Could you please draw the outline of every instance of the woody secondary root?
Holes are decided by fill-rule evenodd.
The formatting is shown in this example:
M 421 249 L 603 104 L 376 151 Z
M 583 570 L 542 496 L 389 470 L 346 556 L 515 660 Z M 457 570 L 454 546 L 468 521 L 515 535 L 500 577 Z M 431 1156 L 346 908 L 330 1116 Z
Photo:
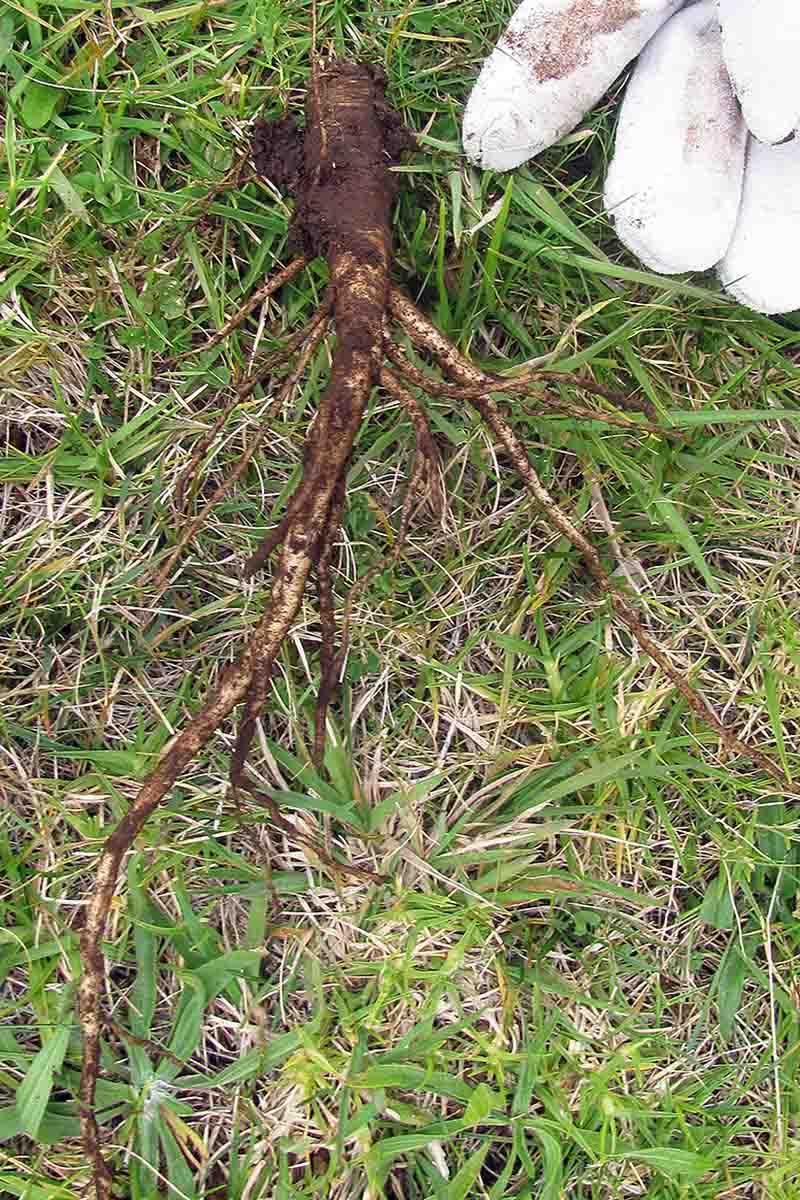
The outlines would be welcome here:
M 258 170 L 297 198 L 293 237 L 300 253 L 207 343 L 215 344 L 315 256 L 327 259 L 330 281 L 326 302 L 310 323 L 240 385 L 194 453 L 179 490 L 181 506 L 210 443 L 237 402 L 251 393 L 264 375 L 299 354 L 284 388 L 291 387 L 330 325 L 336 333 L 330 376 L 305 443 L 302 477 L 283 518 L 252 555 L 245 568 L 249 574 L 265 569 L 273 556 L 271 589 L 263 616 L 239 655 L 223 672 L 202 706 L 167 746 L 131 806 L 104 843 L 81 937 L 80 1016 L 84 1042 L 80 1105 L 83 1146 L 91 1167 L 96 1200 L 111 1200 L 113 1180 L 94 1110 L 104 1019 L 101 1000 L 104 982 L 103 938 L 121 867 L 143 826 L 183 772 L 234 710 L 243 706 L 229 774 L 235 795 L 252 794 L 286 836 L 298 836 L 270 796 L 256 792 L 247 774 L 248 752 L 269 692 L 274 661 L 295 620 L 309 582 L 313 581 L 323 634 L 313 754 L 322 763 L 327 709 L 337 690 L 346 656 L 353 602 L 374 574 L 399 558 L 416 507 L 427 499 L 435 512 L 445 504 L 441 471 L 421 392 L 472 405 L 503 449 L 542 516 L 579 551 L 589 572 L 620 623 L 658 665 L 729 752 L 745 757 L 780 784 L 786 782 L 782 771 L 769 757 L 722 722 L 645 628 L 639 610 L 610 577 L 596 548 L 545 489 L 500 404 L 504 394 L 514 393 L 574 415 L 673 437 L 676 431 L 658 427 L 651 407 L 579 377 L 532 371 L 508 378 L 486 374 L 457 350 L 390 279 L 392 259 L 390 216 L 398 176 L 390 171 L 412 140 L 385 100 L 382 77 L 371 68 L 337 60 L 313 70 L 303 133 L 286 121 L 260 128 L 255 156 Z M 380 557 L 347 597 L 338 632 L 331 580 L 332 556 L 346 499 L 346 472 L 370 394 L 377 385 L 406 410 L 413 424 L 415 449 L 397 533 L 389 559 Z M 212 508 L 240 478 L 267 431 L 264 424 L 229 477 L 223 481 L 195 519 L 187 523 L 156 583 L 166 588 L 175 563 Z M 543 382 L 558 382 L 602 399 L 610 408 L 593 409 L 542 390 Z M 392 338 L 400 330 L 418 349 L 431 370 L 416 366 Z M 310 847 L 329 871 L 346 870 L 313 840 Z M 378 879 L 368 868 L 354 868 L 363 879 Z

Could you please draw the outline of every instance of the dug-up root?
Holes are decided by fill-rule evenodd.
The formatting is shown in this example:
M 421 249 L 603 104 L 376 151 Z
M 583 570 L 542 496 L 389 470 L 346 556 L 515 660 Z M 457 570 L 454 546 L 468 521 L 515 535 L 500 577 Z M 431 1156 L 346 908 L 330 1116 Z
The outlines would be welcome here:
M 234 794 L 255 793 L 247 775 L 248 752 L 269 692 L 272 668 L 313 577 L 323 634 L 314 751 L 318 763 L 323 753 L 326 711 L 341 677 L 354 598 L 386 561 L 379 561 L 349 595 L 338 636 L 330 575 L 332 554 L 345 502 L 346 471 L 372 388 L 379 386 L 409 413 L 415 435 L 414 458 L 390 563 L 399 557 L 414 508 L 427 497 L 436 510 L 444 501 L 438 458 L 420 393 L 440 394 L 473 406 L 504 451 L 543 517 L 577 549 L 615 615 L 730 751 L 746 758 L 778 782 L 785 782 L 782 771 L 769 757 L 722 722 L 647 631 L 634 604 L 612 581 L 595 547 L 544 488 L 497 398 L 510 391 L 524 394 L 546 377 L 532 372 L 510 378 L 487 375 L 462 355 L 391 281 L 390 213 L 397 176 L 390 171 L 411 139 L 385 101 L 383 81 L 374 69 L 336 60 L 313 72 L 303 135 L 285 121 L 262 129 L 256 160 L 260 172 L 297 196 L 294 239 L 301 251 L 288 267 L 257 291 L 266 298 L 317 255 L 327 259 L 331 284 L 323 309 L 288 345 L 301 356 L 289 379 L 290 386 L 331 323 L 337 333 L 330 374 L 305 444 L 302 478 L 278 527 L 266 538 L 246 566 L 250 573 L 263 569 L 275 554 L 270 595 L 262 617 L 237 659 L 227 667 L 199 710 L 169 743 L 136 798 L 103 846 L 81 936 L 82 970 L 80 1013 L 84 1044 L 80 1099 L 83 1146 L 90 1164 L 96 1200 L 111 1200 L 113 1179 L 94 1111 L 104 1021 L 101 1000 L 104 981 L 103 939 L 123 860 L 146 822 L 184 771 L 238 705 L 243 708 L 230 768 Z M 649 411 L 647 424 L 629 413 L 637 404 L 578 376 L 570 384 L 615 406 L 617 411 L 573 409 L 629 428 L 658 430 Z M 173 564 L 214 504 L 243 472 L 267 427 L 256 436 L 241 461 L 194 521 L 187 524 L 157 584 L 166 587 Z M 398 330 L 417 347 L 431 371 L 414 366 L 393 339 Z M 211 432 L 216 434 L 236 399 L 250 393 L 266 371 L 263 366 L 241 385 Z M 268 795 L 255 795 L 276 826 L 296 836 Z M 345 870 L 314 842 L 312 849 L 330 871 Z M 189 468 L 194 476 L 211 438 L 204 438 Z M 357 869 L 363 878 L 376 878 L 370 871 Z

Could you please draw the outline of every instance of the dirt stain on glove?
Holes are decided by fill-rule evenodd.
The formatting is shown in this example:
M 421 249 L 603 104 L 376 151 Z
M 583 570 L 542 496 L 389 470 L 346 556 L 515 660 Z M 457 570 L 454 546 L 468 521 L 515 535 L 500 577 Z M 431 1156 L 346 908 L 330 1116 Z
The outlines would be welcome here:
M 544 19 L 534 27 L 524 31 L 508 29 L 498 43 L 498 47 L 507 51 L 518 61 L 528 67 L 539 82 L 565 78 L 587 63 L 593 50 L 593 39 L 599 35 L 611 35 L 621 30 L 629 22 L 643 16 L 641 0 L 574 0 L 565 11 Z

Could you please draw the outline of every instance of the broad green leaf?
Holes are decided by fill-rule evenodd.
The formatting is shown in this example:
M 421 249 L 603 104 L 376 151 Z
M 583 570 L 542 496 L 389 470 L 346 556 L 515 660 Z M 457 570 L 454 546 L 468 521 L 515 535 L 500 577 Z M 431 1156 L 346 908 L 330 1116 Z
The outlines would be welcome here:
M 331 800 L 324 797 L 284 790 L 272 789 L 271 793 L 276 802 L 281 806 L 300 811 L 317 812 L 336 816 L 339 820 L 350 823 L 357 821 L 357 812 L 350 802 L 342 799 Z
M 526 870 L 520 870 L 512 890 L 497 890 L 493 870 L 486 880 L 480 878 L 474 883 L 475 890 L 499 905 L 529 901 L 533 896 L 571 895 L 576 896 L 598 894 L 616 898 L 638 907 L 659 906 L 662 902 L 636 892 L 632 889 L 564 871 L 528 866 Z
M 188 1060 L 198 1045 L 201 1037 L 203 1017 L 206 1003 L 206 997 L 201 982 L 192 974 L 187 971 L 184 975 L 185 982 L 168 1047 L 171 1054 L 180 1060 Z M 164 1060 L 159 1069 L 158 1074 L 160 1078 L 172 1078 L 179 1068 L 169 1060 Z
M 425 1131 L 388 1137 L 375 1144 L 368 1153 L 369 1158 L 377 1165 L 386 1165 L 401 1155 L 425 1148 L 433 1141 L 447 1141 L 462 1133 L 465 1128 L 465 1121 L 456 1119 L 439 1123 Z
M 160 1138 L 166 1160 L 167 1170 L 167 1177 L 180 1196 L 186 1197 L 186 1200 L 194 1200 L 197 1196 L 194 1179 L 194 1175 L 172 1131 L 165 1122 L 161 1125 Z
M 59 1026 L 35 1056 L 18 1090 L 16 1106 L 22 1130 L 31 1138 L 36 1139 L 52 1089 L 54 1072 L 61 1068 L 69 1041 L 69 1031 L 67 1027 Z
M 21 115 L 24 122 L 30 129 L 39 129 L 48 124 L 66 94 L 59 86 L 36 82 L 30 82 L 26 88 L 21 108 Z
M 421 1067 L 398 1063 L 383 1065 L 374 1065 L 359 1073 L 352 1080 L 353 1085 L 360 1088 L 401 1089 L 412 1091 L 424 1091 L 443 1096 L 447 1096 L 469 1104 L 473 1095 L 473 1088 L 455 1076 L 439 1071 L 427 1070 Z
M 133 855 L 128 873 L 129 901 L 136 924 L 134 928 L 134 943 L 136 959 L 136 977 L 130 996 L 130 1027 L 135 1036 L 145 1038 L 149 1036 L 156 1003 L 157 975 L 157 937 L 144 923 L 147 910 L 146 899 L 139 881 L 140 854 Z
M 161 1119 L 158 1107 L 147 1107 L 137 1123 L 137 1135 L 136 1139 L 137 1157 L 132 1165 L 135 1166 L 134 1176 L 143 1194 L 147 1195 L 155 1182 L 160 1163 L 159 1130 Z
M 703 901 L 700 910 L 701 919 L 715 928 L 721 930 L 729 930 L 733 928 L 734 918 L 734 910 L 730 884 L 725 872 L 721 871 L 707 886 Z
M 509 652 L 523 656 L 534 658 L 537 662 L 541 660 L 542 654 L 541 649 L 531 642 L 516 636 L 488 631 L 486 635 L 487 640 L 493 642 Z
M 757 842 L 759 848 L 773 866 L 783 865 L 789 851 L 789 844 L 783 828 L 787 821 L 785 802 L 770 796 L 761 800 L 757 812 L 758 831 Z
M 80 1132 L 79 1118 L 74 1113 L 67 1111 L 70 1105 L 48 1105 L 39 1125 L 37 1141 L 40 1145 L 54 1145 L 67 1138 L 78 1137 Z M 24 1132 L 16 1105 L 10 1105 L 0 1109 L 0 1143 L 19 1136 Z
M 0 17 L 0 69 L 4 66 L 10 50 L 14 47 L 14 22 L 10 12 Z
M 471 1125 L 481 1124 L 491 1113 L 497 1102 L 496 1098 L 490 1088 L 484 1083 L 480 1083 L 473 1091 L 464 1114 L 464 1120 L 466 1124 Z
M 63 744 L 39 732 L 34 735 L 32 731 L 10 721 L 7 728 L 25 743 L 36 744 L 40 753 L 51 754 L 63 759 L 87 763 L 110 775 L 131 778 L 141 778 L 150 769 L 151 757 L 128 750 L 105 750 L 101 749 L 87 750 Z
M 465 1200 L 475 1194 L 473 1189 L 491 1145 L 491 1141 L 487 1139 L 479 1149 L 475 1151 L 441 1193 L 441 1200 Z
M 563 1193 L 563 1158 L 560 1143 L 554 1135 L 534 1120 L 526 1126 L 531 1129 L 541 1145 L 543 1161 L 543 1176 L 541 1184 L 540 1200 L 561 1200 Z
M 75 187 L 57 165 L 50 169 L 48 176 L 50 182 L 67 210 L 86 224 L 91 224 L 91 220 L 85 205 Z
M 221 1071 L 212 1075 L 195 1074 L 183 1076 L 175 1083 L 177 1088 L 188 1089 L 222 1087 L 250 1080 L 279 1066 L 298 1049 L 301 1043 L 300 1034 L 294 1030 L 273 1038 L 266 1047 L 253 1049 Z
M 0 1172 L 0 1197 L 5 1193 L 23 1200 L 75 1200 L 75 1191 L 56 1184 L 37 1185 L 31 1182 L 27 1170 L 23 1177 L 9 1172 Z
M 669 1147 L 665 1148 L 648 1148 L 626 1152 L 618 1156 L 620 1159 L 642 1163 L 652 1167 L 671 1178 L 696 1180 L 712 1168 L 714 1160 L 695 1152 Z
M 0 1108 L 0 1142 L 6 1141 L 12 1138 L 17 1137 L 23 1132 L 18 1112 L 15 1105 L 11 1105 Z
M 729 1041 L 734 1028 L 735 1019 L 739 1011 L 744 984 L 748 974 L 748 965 L 733 940 L 729 946 L 717 974 L 718 1005 L 720 1032 L 725 1041 Z
M 194 910 L 191 898 L 179 873 L 173 884 L 173 893 L 180 909 L 180 924 L 189 939 L 191 946 L 191 960 L 189 964 L 195 971 L 219 958 L 221 950 L 219 934 L 208 922 L 201 919 Z
M 243 949 L 227 952 L 196 968 L 193 974 L 201 983 L 206 995 L 206 1002 L 213 1000 L 233 979 L 251 975 L 258 968 L 261 958 L 259 950 Z
M 530 1110 L 534 1084 L 536 1079 L 537 1071 L 537 1063 L 539 1056 L 534 1047 L 529 1046 L 521 1067 L 512 1103 L 512 1116 L 526 1116 Z

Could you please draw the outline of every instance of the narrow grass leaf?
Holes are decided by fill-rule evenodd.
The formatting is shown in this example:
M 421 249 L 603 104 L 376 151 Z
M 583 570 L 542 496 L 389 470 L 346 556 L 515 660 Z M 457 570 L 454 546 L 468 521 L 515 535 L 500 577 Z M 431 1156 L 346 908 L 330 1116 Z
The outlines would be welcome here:
M 716 594 L 719 590 L 719 585 L 708 565 L 693 534 L 677 506 L 671 498 L 662 495 L 654 499 L 651 504 L 658 516 L 663 519 L 670 528 L 689 557 L 705 581 L 710 591 Z
M 141 856 L 137 854 L 132 859 L 128 874 L 128 883 L 131 909 L 135 921 L 134 942 L 137 971 L 130 997 L 130 1030 L 138 1037 L 148 1038 L 156 1003 L 157 981 L 157 966 L 156 955 L 157 939 L 153 931 L 144 924 L 146 913 L 146 903 L 139 880 L 139 871 Z
M 764 674 L 765 691 L 768 711 L 778 751 L 784 771 L 788 777 L 791 777 L 791 769 L 786 749 L 781 712 L 782 708 L 782 694 L 783 686 L 777 672 L 769 667 L 764 667 Z
M 497 274 L 500 250 L 503 242 L 513 192 L 514 182 L 512 175 L 507 182 L 498 216 L 492 227 L 492 235 L 483 266 L 483 275 L 481 283 L 481 301 L 487 304 L 493 308 L 497 302 L 495 294 L 495 281 Z

